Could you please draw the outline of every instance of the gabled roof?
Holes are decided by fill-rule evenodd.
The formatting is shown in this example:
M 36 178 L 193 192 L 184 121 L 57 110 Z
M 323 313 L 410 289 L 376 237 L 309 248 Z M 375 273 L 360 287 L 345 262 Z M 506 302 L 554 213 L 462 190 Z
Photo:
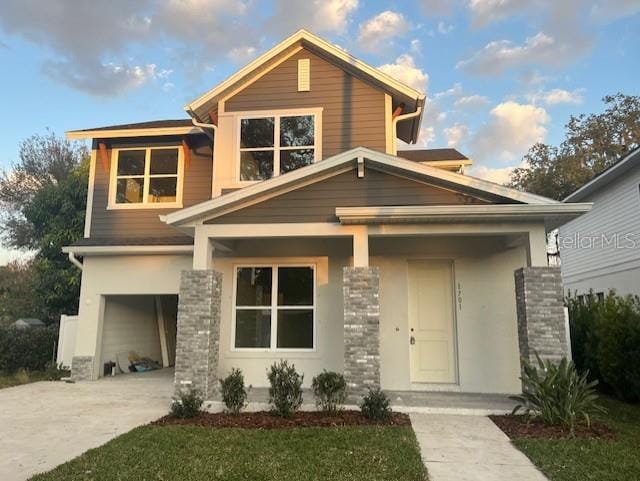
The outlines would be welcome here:
M 435 148 L 433 149 L 415 149 L 397 150 L 397 156 L 399 157 L 418 162 L 435 161 L 458 160 L 470 160 L 469 158 L 454 148 Z
M 353 169 L 360 163 L 367 169 L 367 166 L 393 173 L 468 192 L 479 196 L 500 197 L 514 204 L 560 205 L 560 202 L 508 188 L 488 181 L 447 171 L 362 147 L 359 147 L 286 174 L 276 177 L 210 200 L 160 217 L 162 221 L 175 227 L 188 226 L 205 219 L 238 209 L 296 189 L 311 182 L 317 181 Z
M 406 112 L 413 112 L 424 107 L 425 95 L 377 69 L 354 57 L 342 49 L 305 30 L 301 29 L 241 69 L 213 88 L 185 106 L 185 110 L 200 122 L 205 121 L 208 114 L 212 111 L 216 110 L 218 101 L 236 87 L 264 69 L 266 65 L 280 58 L 297 46 L 301 46 L 318 53 L 347 71 L 365 80 L 390 94 L 396 102 L 405 104 Z M 415 142 L 419 131 L 419 127 L 422 116 L 421 114 L 412 120 L 411 137 L 410 141 Z
M 562 202 L 577 202 L 584 199 L 589 195 L 609 184 L 626 173 L 640 165 L 640 147 L 637 147 L 625 156 L 599 174 L 586 184 L 565 198 Z

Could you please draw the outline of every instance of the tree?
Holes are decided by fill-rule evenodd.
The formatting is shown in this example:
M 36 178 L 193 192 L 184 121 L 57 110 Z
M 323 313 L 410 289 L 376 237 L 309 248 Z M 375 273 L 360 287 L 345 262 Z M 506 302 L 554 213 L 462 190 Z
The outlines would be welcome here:
M 31 284 L 31 296 L 39 302 L 43 320 L 55 321 L 61 313 L 73 313 L 77 308 L 80 280 L 80 271 L 71 264 L 61 250 L 63 246 L 70 244 L 82 236 L 86 203 L 88 171 L 88 151 L 84 145 L 76 145 L 57 137 L 50 131 L 45 136 L 35 135 L 22 142 L 20 149 L 20 160 L 9 173 L 4 172 L 0 180 L 0 202 L 4 208 L 2 221 L 5 225 L 2 241 L 5 245 L 26 250 L 34 250 L 36 254 L 30 266 Z
M 569 195 L 625 155 L 640 145 L 640 97 L 619 93 L 602 98 L 606 107 L 604 112 L 597 114 L 571 116 L 566 126 L 565 140 L 558 147 L 540 143 L 534 145 L 523 158 L 528 167 L 516 168 L 511 175 L 509 186 L 521 190 L 560 200 Z
M 0 327 L 8 325 L 21 317 L 29 317 L 42 318 L 41 306 L 33 294 L 33 261 L 21 262 L 15 261 L 4 266 L 0 266 Z

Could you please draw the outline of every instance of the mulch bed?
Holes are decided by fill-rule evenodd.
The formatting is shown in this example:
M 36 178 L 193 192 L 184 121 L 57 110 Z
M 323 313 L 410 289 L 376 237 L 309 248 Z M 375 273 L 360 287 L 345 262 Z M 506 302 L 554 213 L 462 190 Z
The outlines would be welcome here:
M 333 414 L 329 414 L 321 412 L 313 412 L 299 411 L 289 418 L 283 418 L 266 411 L 256 412 L 244 412 L 236 415 L 225 413 L 213 413 L 203 412 L 194 418 L 180 419 L 167 415 L 150 424 L 159 426 L 174 425 L 192 425 L 204 427 L 219 428 L 273 429 L 311 427 L 368 426 L 372 425 L 389 426 L 411 426 L 408 414 L 398 413 L 392 413 L 388 420 L 374 422 L 363 416 L 360 411 L 350 410 L 343 410 Z
M 545 424 L 542 421 L 533 419 L 528 422 L 526 416 L 510 415 L 493 415 L 489 418 L 511 439 L 533 438 L 552 439 L 565 439 L 569 437 L 569 431 L 561 426 L 553 426 Z M 615 438 L 614 433 L 605 424 L 598 422 L 592 422 L 590 428 L 583 421 L 576 426 L 575 433 L 575 438 L 598 439 L 610 440 Z

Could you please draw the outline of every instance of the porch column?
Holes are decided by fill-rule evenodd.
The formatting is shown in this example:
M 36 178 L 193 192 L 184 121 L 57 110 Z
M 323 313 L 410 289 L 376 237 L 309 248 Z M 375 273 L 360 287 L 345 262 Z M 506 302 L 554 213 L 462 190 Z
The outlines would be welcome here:
M 364 227 L 363 232 L 359 232 L 354 235 L 354 267 L 344 267 L 343 274 L 344 318 L 344 374 L 348 389 L 350 395 L 360 396 L 366 393 L 368 387 L 378 387 L 380 383 L 379 322 L 380 315 L 379 298 L 379 267 L 368 267 L 369 254 L 368 249 L 368 235 Z
M 536 352 L 544 359 L 550 359 L 557 362 L 567 355 L 567 336 L 565 322 L 563 290 L 560 269 L 556 267 L 525 267 L 514 271 L 520 356 L 534 362 Z
M 220 330 L 222 274 L 211 269 L 182 270 L 179 298 L 177 325 L 175 374 L 175 391 L 178 392 L 183 389 L 193 387 L 199 391 L 206 399 L 211 399 L 217 382 L 217 369 L 219 350 L 219 334 Z

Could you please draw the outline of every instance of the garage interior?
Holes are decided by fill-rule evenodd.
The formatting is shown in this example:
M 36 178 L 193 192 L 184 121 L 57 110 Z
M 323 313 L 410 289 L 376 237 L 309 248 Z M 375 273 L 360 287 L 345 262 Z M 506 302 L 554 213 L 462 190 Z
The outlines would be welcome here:
M 132 363 L 139 369 L 147 370 L 146 367 L 165 368 L 173 366 L 175 362 L 178 295 L 112 295 L 105 297 L 105 305 L 102 332 L 100 376 L 110 375 L 113 367 L 117 375 L 131 372 L 130 367 Z

